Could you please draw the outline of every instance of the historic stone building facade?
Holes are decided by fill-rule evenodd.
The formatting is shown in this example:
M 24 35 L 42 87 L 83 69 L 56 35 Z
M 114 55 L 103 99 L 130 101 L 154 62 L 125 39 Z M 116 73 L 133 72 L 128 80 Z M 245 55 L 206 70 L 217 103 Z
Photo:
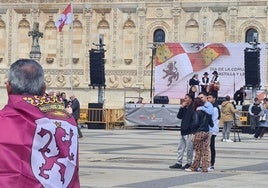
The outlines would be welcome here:
M 33 36 L 31 34 L 34 23 L 39 23 L 39 32 L 43 34 L 38 40 L 41 52 L 40 64 L 44 67 L 46 83 L 48 88 L 67 92 L 67 96 L 73 89 L 84 108 L 89 103 L 98 102 L 98 89 L 89 88 L 90 79 L 89 60 L 89 50 L 96 47 L 92 43 L 99 43 L 99 34 L 104 35 L 106 87 L 103 93 L 105 106 L 109 108 L 123 107 L 125 100 L 135 100 L 140 94 L 147 103 L 150 99 L 152 50 L 153 42 L 240 42 L 251 41 L 266 42 L 268 38 L 268 2 L 264 0 L 249 1 L 245 0 L 228 0 L 224 1 L 208 0 L 125 0 L 73 0 L 74 19 L 73 24 L 73 32 L 70 32 L 69 26 L 65 25 L 62 32 L 58 32 L 55 23 L 61 13 L 70 1 L 66 0 L 1 0 L 0 9 L 0 88 L 1 94 L 0 107 L 6 103 L 5 85 L 6 75 L 10 64 L 19 58 L 28 58 L 31 50 Z

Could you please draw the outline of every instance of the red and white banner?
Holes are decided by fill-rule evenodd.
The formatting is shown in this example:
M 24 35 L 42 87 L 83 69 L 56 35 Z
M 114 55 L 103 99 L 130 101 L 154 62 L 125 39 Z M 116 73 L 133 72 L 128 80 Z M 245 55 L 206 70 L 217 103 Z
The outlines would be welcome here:
M 72 11 L 72 6 L 70 3 L 65 9 L 60 16 L 60 17 L 55 23 L 55 24 L 59 31 L 60 33 L 62 30 L 64 25 L 71 24 L 73 20 Z
M 166 43 L 158 46 L 156 51 L 155 70 L 155 95 L 163 96 L 167 96 L 172 99 L 184 98 L 185 94 L 189 91 L 189 81 L 193 76 L 194 74 L 198 74 L 200 82 L 205 72 L 209 72 L 209 77 L 211 80 L 213 71 L 217 71 L 219 75 L 220 88 L 218 96 L 224 96 L 228 95 L 233 96 L 235 90 L 237 90 L 245 85 L 244 58 L 244 49 L 253 47 L 247 43 Z M 265 63 L 265 55 L 266 53 L 265 44 L 260 44 L 260 64 L 261 69 L 260 73 L 261 77 L 261 86 L 265 86 L 265 76 L 266 72 L 264 67 Z

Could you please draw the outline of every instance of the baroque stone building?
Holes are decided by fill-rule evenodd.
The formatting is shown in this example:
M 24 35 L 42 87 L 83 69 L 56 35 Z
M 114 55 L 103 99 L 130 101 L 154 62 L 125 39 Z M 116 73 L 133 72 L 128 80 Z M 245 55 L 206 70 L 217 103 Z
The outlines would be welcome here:
M 64 26 L 63 32 L 58 32 L 55 24 L 60 14 L 68 4 L 70 0 L 1 0 L 0 13 L 0 88 L 1 94 L 0 107 L 6 103 L 5 85 L 6 75 L 11 63 L 20 58 L 29 58 L 32 42 L 32 37 L 28 36 L 35 22 L 39 23 L 39 31 L 44 34 L 39 40 L 41 55 L 40 64 L 44 67 L 46 84 L 49 89 L 64 91 L 68 94 L 73 91 L 81 102 L 82 107 L 87 107 L 88 103 L 96 103 L 98 99 L 98 89 L 89 88 L 90 79 L 89 60 L 89 50 L 96 47 L 92 43 L 98 43 L 100 35 L 104 35 L 106 87 L 103 94 L 105 107 L 112 108 L 123 107 L 124 101 L 135 100 L 137 96 L 142 96 L 145 102 L 150 101 L 151 81 L 151 68 L 153 49 L 153 42 L 248 42 L 253 41 L 266 42 L 268 38 L 268 2 L 264 0 L 227 0 L 223 1 L 209 0 L 82 0 L 72 0 L 74 16 L 72 34 L 68 25 Z

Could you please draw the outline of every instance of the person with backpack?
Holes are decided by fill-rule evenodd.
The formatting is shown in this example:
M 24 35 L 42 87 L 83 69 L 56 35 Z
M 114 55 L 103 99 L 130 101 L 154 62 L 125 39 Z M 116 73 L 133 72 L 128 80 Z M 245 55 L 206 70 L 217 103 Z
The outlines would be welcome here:
M 255 96 L 254 101 L 249 107 L 248 112 L 250 115 L 251 132 L 253 134 L 255 133 L 258 128 L 260 123 L 259 122 L 259 118 L 261 114 L 263 107 L 263 105 L 262 105 L 260 100 L 256 97 Z

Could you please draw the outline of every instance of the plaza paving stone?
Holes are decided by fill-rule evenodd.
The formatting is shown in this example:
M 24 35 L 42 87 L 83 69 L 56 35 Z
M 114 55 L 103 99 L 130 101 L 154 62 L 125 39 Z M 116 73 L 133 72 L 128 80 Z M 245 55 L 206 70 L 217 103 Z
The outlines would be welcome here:
M 240 134 L 241 138 L 241 142 L 236 142 L 228 143 L 220 141 L 221 137 L 221 132 L 216 138 L 216 148 L 217 154 L 216 159 L 215 170 L 209 173 L 187 172 L 183 170 L 175 169 L 169 169 L 169 165 L 175 164 L 177 157 L 177 148 L 179 131 L 167 130 L 116 129 L 112 130 L 94 129 L 82 129 L 84 137 L 79 139 L 80 167 L 80 180 L 82 188 L 106 188 L 110 187 L 125 188 L 173 188 L 177 187 L 188 188 L 228 188 L 232 187 L 239 188 L 250 188 L 255 187 L 260 188 L 268 187 L 268 134 L 261 139 L 255 140 L 252 135 L 246 133 Z

